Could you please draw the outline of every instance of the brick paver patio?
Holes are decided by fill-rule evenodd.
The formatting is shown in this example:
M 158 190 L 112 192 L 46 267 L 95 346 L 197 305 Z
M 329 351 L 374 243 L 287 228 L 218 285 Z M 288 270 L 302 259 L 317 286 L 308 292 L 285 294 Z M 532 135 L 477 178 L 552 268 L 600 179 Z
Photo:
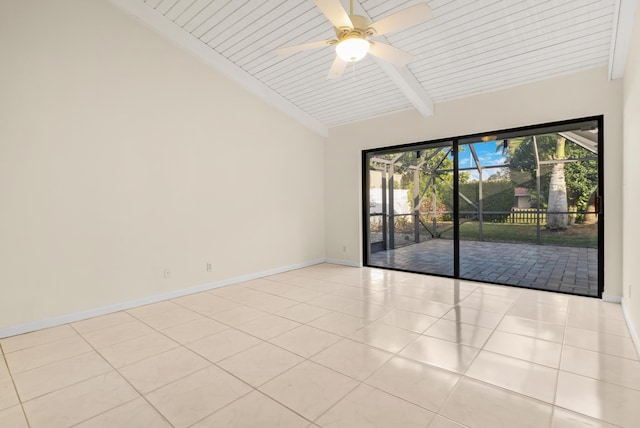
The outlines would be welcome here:
M 468 241 L 460 241 L 461 278 L 547 290 L 592 296 L 598 296 L 598 264 L 597 249 L 588 248 L 527 244 Z M 370 266 L 394 268 L 411 271 L 453 276 L 453 241 L 445 239 L 434 239 L 411 245 L 392 250 L 372 253 L 369 262 Z

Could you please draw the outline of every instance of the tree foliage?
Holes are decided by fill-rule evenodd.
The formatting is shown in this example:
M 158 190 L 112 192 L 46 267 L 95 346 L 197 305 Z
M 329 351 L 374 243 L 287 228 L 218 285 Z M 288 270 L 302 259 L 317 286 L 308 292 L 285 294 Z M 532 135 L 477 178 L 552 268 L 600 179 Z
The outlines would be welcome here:
M 540 197 L 541 207 L 546 207 L 548 200 L 548 191 L 551 177 L 552 165 L 541 165 L 541 195 L 536 195 L 536 171 L 535 154 L 532 137 L 521 138 L 509 140 L 508 148 L 504 152 L 510 165 L 509 172 L 510 178 L 517 187 L 524 187 L 530 190 L 532 197 Z M 590 195 L 597 189 L 598 177 L 597 161 L 592 160 L 565 163 L 565 176 L 568 202 L 569 206 L 581 210 L 585 210 Z M 538 153 L 541 161 L 554 159 L 556 150 L 557 134 L 537 135 Z M 565 144 L 565 159 L 582 159 L 596 156 L 591 152 L 569 140 Z
M 587 205 L 590 195 L 597 190 L 598 184 L 598 172 L 597 161 L 591 160 L 566 164 L 565 175 L 567 182 L 567 193 L 569 200 L 569 204 L 576 207 L 578 211 L 583 211 L 587 209 Z M 593 157 L 593 154 L 584 148 L 574 144 L 567 144 L 566 149 L 566 156 L 570 159 L 578 159 L 582 158 Z
M 453 171 L 453 160 L 451 159 L 449 147 L 447 147 L 407 153 L 402 157 L 403 164 L 402 187 L 408 190 L 409 199 L 413 202 L 415 197 L 414 192 L 415 187 L 414 182 L 415 177 L 414 170 L 409 166 L 417 166 L 421 164 L 418 176 L 418 197 L 421 201 L 420 206 L 420 211 L 425 212 L 433 210 L 433 187 L 435 178 L 436 198 L 436 212 L 440 215 L 445 206 L 443 198 L 445 189 L 449 189 L 449 185 L 453 185 L 453 176 L 452 172 L 441 172 L 443 171 Z M 430 215 L 426 219 L 431 220 Z
M 450 147 L 436 147 L 434 148 L 386 154 L 375 156 L 390 161 L 395 159 L 394 173 L 402 178 L 396 182 L 396 188 L 406 189 L 411 204 L 416 196 L 420 199 L 420 212 L 429 213 L 435 209 L 437 218 L 444 220 L 451 219 L 446 212 L 452 211 L 453 201 L 453 158 Z M 536 159 L 532 136 L 508 140 L 508 144 L 497 142 L 496 151 L 502 150 L 508 167 L 493 170 L 488 178 L 483 183 L 483 211 L 510 211 L 514 201 L 514 187 L 528 188 L 533 200 L 539 199 L 540 205 L 545 210 L 549 201 L 549 188 L 553 164 L 540 165 L 541 178 L 540 195 L 536 191 Z M 568 204 L 572 209 L 585 210 L 590 196 L 597 188 L 598 174 L 596 160 L 588 160 L 564 163 L 564 169 Z M 536 136 L 539 161 L 555 160 L 558 138 L 558 134 L 546 134 Z M 472 181 L 470 172 L 460 171 L 460 192 L 476 203 L 478 199 L 478 182 Z M 568 139 L 565 144 L 564 157 L 568 159 L 582 159 L 596 156 Z M 473 211 L 473 206 L 460 198 L 460 211 Z M 419 168 L 418 179 L 418 194 L 414 196 L 415 188 L 414 184 L 416 167 Z M 499 215 L 484 216 L 487 221 L 502 221 Z M 423 220 L 431 220 L 431 215 L 424 215 Z M 461 146 L 459 151 L 464 151 L 466 146 Z M 433 198 L 435 181 L 435 201 Z

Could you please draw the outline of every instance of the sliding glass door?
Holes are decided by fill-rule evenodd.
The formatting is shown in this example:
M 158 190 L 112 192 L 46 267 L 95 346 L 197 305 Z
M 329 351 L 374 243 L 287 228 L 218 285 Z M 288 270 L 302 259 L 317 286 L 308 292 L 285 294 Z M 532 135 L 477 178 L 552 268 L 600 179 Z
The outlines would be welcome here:
M 453 240 L 451 239 L 453 227 L 452 217 L 453 159 L 453 142 L 447 141 L 405 150 L 378 152 L 367 157 L 368 226 L 366 251 L 369 265 L 450 276 L 454 274 Z M 449 239 L 439 239 L 447 235 Z
M 599 159 L 602 143 L 601 118 L 496 132 L 492 135 L 479 135 L 365 152 L 363 156 L 365 210 L 365 265 L 598 297 L 602 288 L 600 271 L 602 264 L 601 168 Z

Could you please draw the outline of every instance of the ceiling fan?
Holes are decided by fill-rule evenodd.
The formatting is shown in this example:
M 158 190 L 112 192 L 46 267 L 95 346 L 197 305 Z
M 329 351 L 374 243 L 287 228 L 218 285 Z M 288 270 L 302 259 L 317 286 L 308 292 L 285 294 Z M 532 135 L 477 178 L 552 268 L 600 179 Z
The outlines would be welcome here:
M 291 54 L 335 44 L 336 56 L 327 77 L 331 79 L 336 78 L 342 75 L 348 63 L 358 61 L 365 57 L 367 53 L 401 67 L 409 63 L 413 57 L 410 53 L 378 41 L 371 40 L 372 37 L 380 36 L 395 31 L 407 28 L 425 21 L 431 17 L 431 10 L 427 3 L 422 2 L 372 23 L 365 17 L 354 14 L 353 5 L 353 0 L 350 0 L 350 14 L 346 12 L 339 0 L 315 0 L 316 5 L 333 25 L 336 35 L 336 39 L 324 40 L 277 49 L 275 53 L 279 55 Z

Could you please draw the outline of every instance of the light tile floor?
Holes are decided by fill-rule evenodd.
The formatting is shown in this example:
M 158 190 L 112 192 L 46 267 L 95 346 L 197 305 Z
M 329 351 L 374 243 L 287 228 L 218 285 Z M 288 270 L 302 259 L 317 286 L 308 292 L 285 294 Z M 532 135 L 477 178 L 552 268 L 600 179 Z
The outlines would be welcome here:
M 640 362 L 618 305 L 589 298 L 365 268 L 361 269 L 324 264 L 23 335 L 0 340 L 0 427 L 299 427 L 548 428 L 595 427 L 640 427 Z

